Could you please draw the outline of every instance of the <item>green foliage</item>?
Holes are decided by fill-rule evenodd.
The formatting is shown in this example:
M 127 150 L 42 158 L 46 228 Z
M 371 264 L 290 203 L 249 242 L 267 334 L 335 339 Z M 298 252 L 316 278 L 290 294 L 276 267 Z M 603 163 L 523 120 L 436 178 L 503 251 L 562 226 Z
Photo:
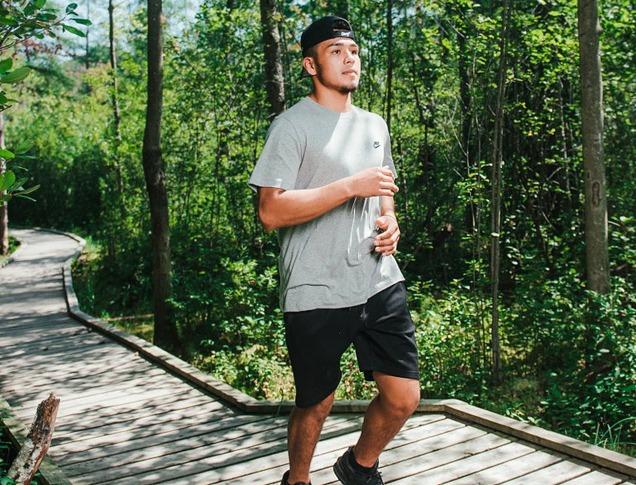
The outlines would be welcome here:
M 505 381 L 498 387 L 490 383 L 490 182 L 494 106 L 501 23 L 501 5 L 463 0 L 436 0 L 428 2 L 395 2 L 391 104 L 392 151 L 399 175 L 396 202 L 402 234 L 397 258 L 409 285 L 409 304 L 416 326 L 424 397 L 456 397 L 506 415 L 629 452 L 633 441 L 634 327 L 636 272 L 636 135 L 636 63 L 634 59 L 636 12 L 625 0 L 605 4 L 601 14 L 612 293 L 599 298 L 585 291 L 583 204 L 584 176 L 581 159 L 576 2 L 571 0 L 532 3 L 512 2 L 504 108 L 500 321 Z M 278 298 L 277 235 L 263 233 L 256 215 L 254 194 L 246 184 L 268 128 L 260 15 L 255 2 L 205 0 L 185 33 L 165 36 L 164 61 L 163 157 L 170 212 L 173 282 L 172 306 L 188 360 L 252 395 L 274 399 L 294 397 Z M 132 11 L 130 23 L 118 29 L 120 138 L 115 137 L 111 103 L 113 92 L 106 52 L 93 45 L 91 68 L 44 54 L 31 59 L 32 73 L 20 83 L 23 101 L 7 114 L 7 140 L 34 140 L 30 157 L 19 162 L 39 186 L 38 208 L 16 197 L 11 208 L 14 222 L 75 229 L 94 238 L 94 252 L 76 268 L 81 305 L 97 316 L 143 315 L 152 312 L 150 222 L 144 176 L 140 161 L 145 112 L 145 4 Z M 362 81 L 353 103 L 386 116 L 388 55 L 385 2 L 349 1 L 349 9 L 362 51 Z M 308 80 L 299 78 L 299 35 L 310 19 L 329 13 L 327 2 L 284 1 L 280 22 L 287 107 L 309 92 Z M 359 374 L 353 348 L 342 359 L 343 377 L 337 398 L 371 398 L 376 390 Z M 148 321 L 125 327 L 150 339 Z M 8 73 L 14 66 L 0 59 L 0 71 Z M 14 167 L 15 181 L 26 176 Z

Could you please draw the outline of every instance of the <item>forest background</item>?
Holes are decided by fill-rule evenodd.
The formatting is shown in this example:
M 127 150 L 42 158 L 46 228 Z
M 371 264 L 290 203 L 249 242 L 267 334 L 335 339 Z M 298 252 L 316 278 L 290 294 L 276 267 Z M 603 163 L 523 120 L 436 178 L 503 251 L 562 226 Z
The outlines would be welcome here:
M 284 107 L 288 107 L 310 92 L 310 81 L 300 77 L 300 34 L 313 18 L 337 12 L 350 19 L 361 47 L 362 76 L 353 104 L 382 115 L 390 127 L 393 156 L 400 177 L 395 202 L 402 235 L 396 257 L 408 283 L 410 311 L 416 324 L 423 398 L 458 398 L 487 409 L 634 455 L 636 438 L 636 114 L 636 7 L 628 0 L 599 2 L 604 98 L 604 160 L 607 177 L 610 288 L 603 294 L 586 287 L 583 160 L 576 0 L 488 1 L 449 0 L 327 1 L 271 0 L 274 24 L 280 36 Z M 257 2 L 208 0 L 199 3 L 164 1 L 162 150 L 169 211 L 173 323 L 179 343 L 174 353 L 256 398 L 293 399 L 293 380 L 285 347 L 282 315 L 278 307 L 277 234 L 264 232 L 257 217 L 255 198 L 247 183 L 273 115 L 265 84 L 264 18 Z M 30 66 L 33 73 L 11 91 L 18 100 L 4 115 L 6 147 L 22 146 L 8 166 L 39 186 L 29 200 L 15 197 L 8 206 L 11 225 L 53 227 L 78 233 L 90 242 L 73 271 L 82 310 L 109 320 L 152 341 L 151 219 L 142 163 L 142 143 L 146 121 L 147 23 L 146 2 L 126 0 L 113 4 L 111 20 L 105 4 L 80 4 L 93 26 L 77 26 L 89 36 L 25 42 L 16 48 L 13 61 Z M 498 324 L 502 369 L 500 377 L 492 366 L 492 277 L 490 273 L 492 172 L 497 156 L 497 129 L 501 129 L 500 233 Z M 337 398 L 371 398 L 375 392 L 358 371 L 353 348 L 343 356 L 343 378 Z M 108 26 L 113 25 L 113 44 L 109 45 Z

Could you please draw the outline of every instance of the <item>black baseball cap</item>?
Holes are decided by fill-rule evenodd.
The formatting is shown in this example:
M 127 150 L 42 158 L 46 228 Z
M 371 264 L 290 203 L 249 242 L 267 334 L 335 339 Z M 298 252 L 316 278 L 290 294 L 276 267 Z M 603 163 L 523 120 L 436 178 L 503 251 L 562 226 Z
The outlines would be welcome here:
M 308 49 L 325 40 L 333 38 L 342 37 L 350 38 L 355 41 L 355 35 L 349 22 L 344 18 L 336 16 L 325 16 L 311 23 L 304 31 L 301 36 L 301 48 L 303 57 L 305 57 Z M 306 72 L 303 67 L 302 72 L 304 75 Z

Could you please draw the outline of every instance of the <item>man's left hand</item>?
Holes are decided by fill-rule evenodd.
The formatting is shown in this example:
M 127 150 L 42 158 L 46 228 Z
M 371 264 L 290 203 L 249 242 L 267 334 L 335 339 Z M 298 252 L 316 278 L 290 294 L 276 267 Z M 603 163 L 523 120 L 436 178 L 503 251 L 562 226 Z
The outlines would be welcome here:
M 397 250 L 397 244 L 400 237 L 400 232 L 397 220 L 394 215 L 383 215 L 376 219 L 375 223 L 383 232 L 374 238 L 375 252 L 383 253 L 381 255 L 388 256 L 394 254 Z

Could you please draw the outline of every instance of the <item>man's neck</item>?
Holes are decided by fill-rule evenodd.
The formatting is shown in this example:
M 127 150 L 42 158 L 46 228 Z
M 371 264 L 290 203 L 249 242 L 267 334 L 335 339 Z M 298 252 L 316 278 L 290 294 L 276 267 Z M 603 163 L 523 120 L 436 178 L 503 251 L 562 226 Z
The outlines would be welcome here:
M 334 111 L 341 112 L 347 112 L 352 110 L 351 92 L 345 94 L 337 91 L 325 89 L 315 89 L 309 96 L 312 99 L 323 106 Z

